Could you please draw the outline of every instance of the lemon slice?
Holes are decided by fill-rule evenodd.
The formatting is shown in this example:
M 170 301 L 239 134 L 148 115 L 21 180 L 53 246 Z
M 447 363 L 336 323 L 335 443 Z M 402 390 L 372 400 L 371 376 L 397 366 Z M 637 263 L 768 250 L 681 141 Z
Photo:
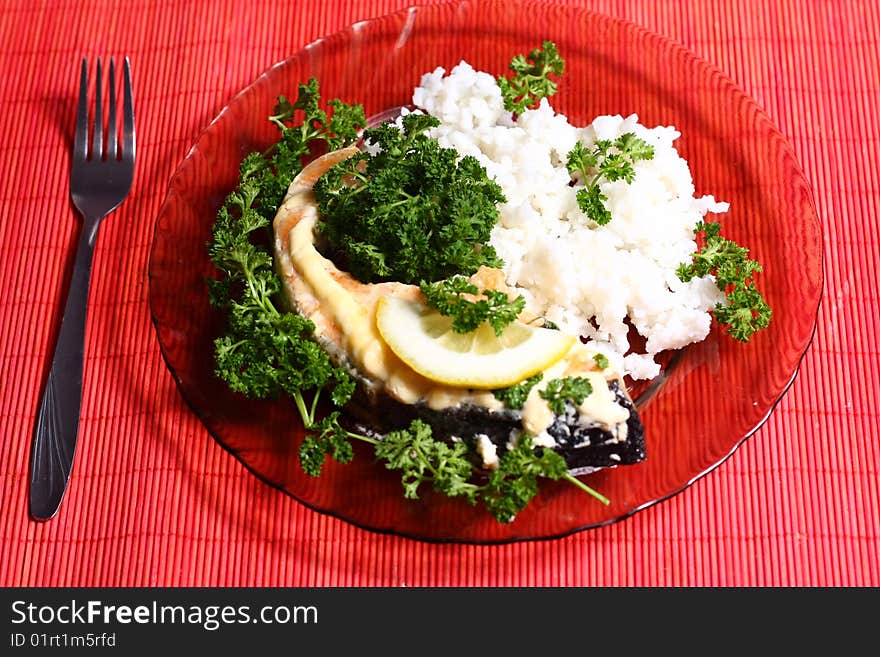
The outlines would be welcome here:
M 496 336 L 492 328 L 484 323 L 475 331 L 463 334 L 453 331 L 451 319 L 422 304 L 390 296 L 380 298 L 377 309 L 377 324 L 380 335 L 394 353 L 411 368 L 428 379 L 451 386 L 487 389 L 508 387 L 552 366 L 570 350 L 576 338 L 559 331 L 535 327 L 519 322 L 508 325 L 500 336 Z

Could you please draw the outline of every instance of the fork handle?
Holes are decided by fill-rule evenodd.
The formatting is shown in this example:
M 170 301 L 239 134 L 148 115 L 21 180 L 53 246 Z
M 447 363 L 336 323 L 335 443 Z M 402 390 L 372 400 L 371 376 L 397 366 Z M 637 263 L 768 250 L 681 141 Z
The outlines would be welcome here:
M 68 290 L 60 329 L 50 369 L 38 411 L 32 445 L 29 507 L 31 516 L 38 520 L 47 520 L 55 515 L 65 494 L 75 453 L 80 415 L 86 314 L 94 246 L 99 221 L 87 218 L 84 222 L 75 257 L 73 272 Z

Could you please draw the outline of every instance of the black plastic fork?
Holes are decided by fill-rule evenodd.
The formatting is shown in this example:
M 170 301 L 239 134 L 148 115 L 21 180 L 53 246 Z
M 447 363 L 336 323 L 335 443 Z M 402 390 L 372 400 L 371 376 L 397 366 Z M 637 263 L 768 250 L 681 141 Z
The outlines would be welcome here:
M 86 59 L 82 60 L 70 184 L 72 202 L 84 218 L 59 333 L 37 416 L 32 446 L 29 507 L 31 516 L 38 520 L 48 520 L 57 512 L 66 491 L 74 457 L 79 427 L 82 390 L 84 345 L 92 257 L 99 225 L 127 197 L 132 184 L 135 162 L 135 131 L 129 59 L 124 59 L 121 140 L 118 127 L 114 60 L 109 63 L 109 101 L 106 139 L 104 133 L 101 60 L 97 60 L 96 68 L 94 118 L 90 129 L 88 111 L 88 67 Z

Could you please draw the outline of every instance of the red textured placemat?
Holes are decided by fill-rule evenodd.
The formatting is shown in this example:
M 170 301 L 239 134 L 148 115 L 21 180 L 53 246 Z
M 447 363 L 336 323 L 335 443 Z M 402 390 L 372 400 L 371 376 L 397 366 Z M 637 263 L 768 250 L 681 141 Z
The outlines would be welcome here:
M 880 271 L 877 108 L 880 100 L 880 11 L 874 2 L 737 1 L 681 3 L 676 0 L 565 2 L 629 19 L 682 43 L 725 71 L 766 110 L 789 139 L 814 189 L 825 237 L 826 287 L 816 336 L 793 386 L 765 425 L 724 464 L 679 495 L 615 525 L 554 541 L 491 546 L 431 545 L 362 530 L 311 511 L 256 479 L 215 443 L 183 402 L 162 360 L 150 321 L 146 271 L 154 224 L 170 177 L 203 127 L 238 90 L 269 66 L 326 33 L 413 4 L 400 0 L 353 2 L 145 2 L 48 0 L 40 4 L 17 0 L 0 8 L 0 64 L 4 93 L 0 101 L 2 200 L 0 207 L 0 356 L 2 360 L 0 432 L 0 585 L 880 585 L 880 506 L 878 409 L 877 290 Z M 68 199 L 69 152 L 79 57 L 131 56 L 138 112 L 139 166 L 132 195 L 102 227 L 96 249 L 88 326 L 80 444 L 67 498 L 57 518 L 37 524 L 27 517 L 27 471 L 32 425 L 59 313 L 62 282 L 73 255 L 78 219 Z

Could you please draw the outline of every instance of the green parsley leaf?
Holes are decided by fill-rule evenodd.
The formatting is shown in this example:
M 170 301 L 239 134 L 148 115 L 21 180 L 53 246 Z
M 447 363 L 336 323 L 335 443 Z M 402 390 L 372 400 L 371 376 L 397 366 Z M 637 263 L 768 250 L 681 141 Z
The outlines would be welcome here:
M 754 283 L 754 275 L 763 271 L 761 265 L 748 257 L 749 251 L 735 242 L 721 236 L 719 222 L 699 222 L 694 230 L 698 237 L 702 236 L 702 245 L 694 255 L 691 263 L 680 265 L 677 270 L 678 277 L 684 282 L 711 274 L 715 276 L 716 286 L 726 294 L 726 300 L 717 304 L 713 311 L 716 319 L 735 340 L 747 342 L 755 332 L 768 327 L 773 312 Z
M 227 321 L 224 333 L 215 340 L 215 371 L 232 390 L 253 398 L 275 397 L 283 393 L 290 395 L 304 408 L 303 392 L 311 391 L 316 397 L 322 389 L 329 390 L 333 402 L 340 406 L 350 398 L 355 384 L 346 370 L 333 366 L 326 352 L 313 340 L 313 323 L 298 314 L 283 311 L 276 301 L 282 283 L 274 271 L 271 250 L 271 222 L 291 179 L 302 168 L 301 159 L 312 152 L 316 144 L 353 143 L 357 138 L 357 125 L 364 123 L 362 107 L 348 105 L 339 101 L 333 102 L 333 117 L 328 121 L 327 112 L 319 108 L 318 82 L 313 79 L 299 86 L 297 98 L 293 103 L 281 96 L 269 120 L 281 129 L 280 140 L 264 153 L 251 153 L 240 163 L 238 185 L 225 200 L 216 217 L 208 247 L 209 256 L 219 276 L 208 280 L 209 298 L 213 306 L 225 312 Z M 311 424 L 312 416 L 307 412 L 304 416 Z
M 626 133 L 613 140 L 597 140 L 592 149 L 582 142 L 577 142 L 567 156 L 566 164 L 570 173 L 579 175 L 585 186 L 576 192 L 577 201 L 580 208 L 591 220 L 600 225 L 605 225 L 612 219 L 611 214 L 606 205 L 608 199 L 598 186 L 602 180 L 610 182 L 620 180 L 631 184 L 635 177 L 634 165 L 637 161 L 654 159 L 654 147 L 632 133 Z
M 354 455 L 353 447 L 349 439 L 351 434 L 339 424 L 339 411 L 333 411 L 316 423 L 306 428 L 308 431 L 299 449 L 300 462 L 304 472 L 312 476 L 320 476 L 326 455 L 341 463 L 348 463 L 353 459 Z
M 543 377 L 543 373 L 538 373 L 527 379 L 509 387 L 492 391 L 495 398 L 504 403 L 509 409 L 518 410 L 522 409 L 527 398 L 532 389 Z
M 557 84 L 550 76 L 560 76 L 564 72 L 565 62 L 558 52 L 557 46 L 552 41 L 543 41 L 542 46 L 534 49 L 527 55 L 517 54 L 511 61 L 508 67 L 514 74 L 511 78 L 499 76 L 496 81 L 502 93 L 505 109 L 520 114 L 537 103 L 542 98 L 554 95 L 557 90 Z
M 487 483 L 481 492 L 481 499 L 487 508 L 499 522 L 506 523 L 513 521 L 515 517 L 538 493 L 538 478 L 546 478 L 557 480 L 567 475 L 567 467 L 564 458 L 552 450 L 533 447 L 531 437 L 527 434 L 523 434 L 515 447 L 508 450 L 500 457 L 498 467 L 491 472 Z
M 543 390 L 539 391 L 540 396 L 547 401 L 550 408 L 556 415 L 562 415 L 565 411 L 565 402 L 570 401 L 577 405 L 581 404 L 587 396 L 592 393 L 592 386 L 589 380 L 583 377 L 564 377 L 549 381 Z
M 434 439 L 430 426 L 419 420 L 414 420 L 408 429 L 391 432 L 375 445 L 376 456 L 385 462 L 387 469 L 403 471 L 402 482 L 406 499 L 419 499 L 418 489 L 424 482 L 430 482 L 434 490 L 450 497 L 464 496 L 469 503 L 475 503 L 478 486 L 468 481 L 472 476 L 473 467 L 469 459 L 467 446 L 463 442 L 448 443 Z
M 450 497 L 463 497 L 471 505 L 480 501 L 499 522 L 508 523 L 538 494 L 538 478 L 569 479 L 579 487 L 606 503 L 603 497 L 567 473 L 567 466 L 563 457 L 552 450 L 534 447 L 528 433 L 521 436 L 516 446 L 506 450 L 501 456 L 497 467 L 489 473 L 487 481 L 481 485 L 472 481 L 473 469 L 466 446 L 460 442 L 450 444 L 433 438 L 430 427 L 419 420 L 414 420 L 407 429 L 390 433 L 375 445 L 377 457 L 385 462 L 387 469 L 401 470 L 404 496 L 409 499 L 418 499 L 420 485 L 429 483 L 434 490 Z
M 579 208 L 592 220 L 599 225 L 605 226 L 611 221 L 612 217 L 610 211 L 605 204 L 608 199 L 597 184 L 591 184 L 590 186 L 576 190 L 576 198 Z
M 465 276 L 454 276 L 445 280 L 432 283 L 421 282 L 420 287 L 430 306 L 438 310 L 442 315 L 452 317 L 452 329 L 459 333 L 467 333 L 475 330 L 485 322 L 489 323 L 496 336 L 500 336 L 504 329 L 515 320 L 525 307 L 525 299 L 521 295 L 512 300 L 503 292 L 492 290 L 481 291 L 474 285 L 470 284 Z M 474 301 L 464 298 L 465 294 L 474 296 L 481 295 L 486 298 L 479 298 Z
M 610 363 L 608 359 L 604 354 L 600 353 L 596 353 L 593 357 L 595 364 L 601 369 L 605 369 L 609 367 Z
M 499 266 L 501 262 L 489 241 L 491 231 L 498 218 L 498 204 L 505 200 L 499 185 L 490 179 L 477 160 L 469 156 L 460 158 L 454 149 L 443 148 L 424 132 L 439 123 L 436 118 L 425 114 L 412 113 L 403 117 L 402 130 L 389 122 L 364 131 L 364 139 L 380 149 L 375 154 L 361 153 L 334 166 L 318 180 L 314 188 L 321 220 L 318 225 L 323 236 L 345 259 L 345 268 L 361 281 L 372 282 L 391 279 L 414 285 L 422 280 L 435 281 L 457 274 L 471 275 L 482 265 Z

